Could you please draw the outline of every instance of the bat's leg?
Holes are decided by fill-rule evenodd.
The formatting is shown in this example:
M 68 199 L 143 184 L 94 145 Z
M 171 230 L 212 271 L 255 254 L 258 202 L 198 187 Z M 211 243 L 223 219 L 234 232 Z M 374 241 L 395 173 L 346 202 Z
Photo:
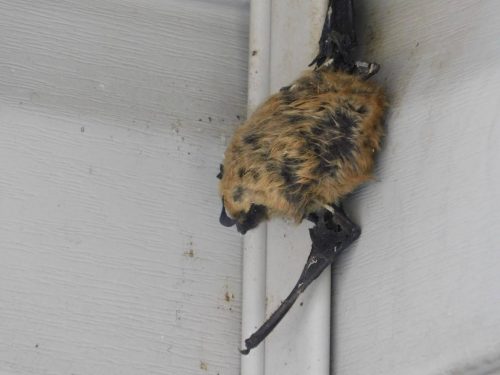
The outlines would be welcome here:
M 319 43 L 319 53 L 309 66 L 316 65 L 316 69 L 331 60 L 332 68 L 359 75 L 364 81 L 377 73 L 380 67 L 379 64 L 360 61 L 353 61 L 351 51 L 357 44 L 354 20 L 353 0 L 330 0 L 329 3 Z
M 351 50 L 356 44 L 356 37 L 354 25 L 354 17 L 352 0 L 330 0 L 329 3 L 319 43 L 319 52 L 310 65 L 316 65 L 317 68 L 331 59 L 333 67 L 346 71 L 351 71 L 353 67 L 353 63 L 350 54 Z
M 260 328 L 245 341 L 246 348 L 239 351 L 243 354 L 248 354 L 251 349 L 259 345 L 271 332 L 283 318 L 290 309 L 299 296 L 334 260 L 336 256 L 360 236 L 360 228 L 347 217 L 341 207 L 333 205 L 326 209 L 321 210 L 316 213 L 309 215 L 308 219 L 314 222 L 315 226 L 309 230 L 312 243 L 311 251 L 307 260 L 306 264 L 298 281 L 288 296 L 281 304 L 275 312 L 268 318 Z

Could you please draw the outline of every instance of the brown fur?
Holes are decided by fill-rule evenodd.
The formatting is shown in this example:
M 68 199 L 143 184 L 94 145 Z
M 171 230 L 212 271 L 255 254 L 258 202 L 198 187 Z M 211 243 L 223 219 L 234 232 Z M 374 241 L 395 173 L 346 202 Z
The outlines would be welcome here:
M 287 217 L 299 222 L 308 214 L 317 210 L 321 205 L 335 203 L 362 183 L 371 178 L 375 151 L 379 151 L 383 128 L 382 124 L 386 101 L 381 88 L 356 76 L 321 68 L 315 71 L 308 71 L 290 86 L 271 96 L 236 131 L 225 153 L 224 170 L 219 188 L 228 214 L 238 220 L 242 220 L 253 204 L 266 205 L 268 216 Z

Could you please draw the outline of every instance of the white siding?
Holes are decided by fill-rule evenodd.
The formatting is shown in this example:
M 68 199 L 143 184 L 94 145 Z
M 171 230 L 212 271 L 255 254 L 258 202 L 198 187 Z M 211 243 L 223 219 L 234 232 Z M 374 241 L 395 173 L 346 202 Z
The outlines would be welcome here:
M 365 56 L 381 63 L 382 69 L 377 78 L 387 86 L 391 103 L 384 149 L 378 162 L 377 181 L 367 185 L 354 197 L 348 210 L 362 227 L 363 233 L 356 245 L 346 252 L 335 268 L 333 326 L 333 369 L 335 375 L 380 374 L 388 375 L 457 374 L 498 374 L 500 351 L 500 176 L 499 160 L 500 140 L 500 2 L 493 0 L 434 1 L 360 0 L 358 12 L 363 30 L 362 41 L 367 44 Z
M 248 1 L 217 1 L 155 0 L 139 1 L 107 0 L 27 1 L 0 1 L 0 374 L 208 374 L 233 375 L 239 372 L 241 236 L 218 225 L 220 204 L 216 191 L 216 176 L 227 138 L 246 111 Z

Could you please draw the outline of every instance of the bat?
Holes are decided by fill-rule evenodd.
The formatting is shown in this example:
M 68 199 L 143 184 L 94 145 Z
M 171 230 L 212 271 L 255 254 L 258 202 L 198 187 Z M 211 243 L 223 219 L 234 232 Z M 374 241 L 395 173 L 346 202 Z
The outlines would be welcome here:
M 306 219 L 316 224 L 310 231 L 312 246 L 308 260 L 298 282 L 283 303 L 255 333 L 245 341 L 246 348 L 240 353 L 247 354 L 262 341 L 282 319 L 302 292 L 333 262 L 336 256 L 360 236 L 361 229 L 348 218 L 341 207 L 342 199 L 363 183 L 372 179 L 374 156 L 381 146 L 384 114 L 387 103 L 382 87 L 366 80 L 379 70 L 379 64 L 352 60 L 351 52 L 356 43 L 352 0 L 329 0 L 328 9 L 319 43 L 319 52 L 311 64 L 314 68 L 302 74 L 299 78 L 270 97 L 236 130 L 225 152 L 219 175 L 219 192 L 223 204 L 219 222 L 226 227 L 236 226 L 239 233 L 244 234 L 264 221 L 274 217 L 287 218 L 299 223 Z

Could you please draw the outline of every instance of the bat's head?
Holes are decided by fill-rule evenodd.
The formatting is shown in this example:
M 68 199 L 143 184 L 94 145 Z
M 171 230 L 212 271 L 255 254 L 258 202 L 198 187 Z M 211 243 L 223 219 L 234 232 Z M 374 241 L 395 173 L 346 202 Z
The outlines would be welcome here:
M 266 206 L 255 202 L 255 195 L 252 190 L 245 187 L 240 184 L 234 186 L 227 181 L 227 178 L 224 178 L 223 168 L 221 164 L 221 171 L 217 177 L 221 179 L 222 209 L 219 220 L 222 225 L 229 227 L 236 225 L 238 232 L 244 234 L 249 230 L 257 227 L 259 223 L 268 219 L 268 211 Z
M 228 214 L 226 211 L 226 206 L 225 201 L 223 196 L 222 205 L 222 209 L 220 217 L 220 223 L 225 226 L 229 227 L 235 225 L 236 225 L 237 229 L 241 234 L 245 234 L 249 230 L 257 227 L 259 223 L 267 219 L 267 209 L 265 206 L 256 204 L 251 204 L 247 210 L 238 210 L 232 214 Z

